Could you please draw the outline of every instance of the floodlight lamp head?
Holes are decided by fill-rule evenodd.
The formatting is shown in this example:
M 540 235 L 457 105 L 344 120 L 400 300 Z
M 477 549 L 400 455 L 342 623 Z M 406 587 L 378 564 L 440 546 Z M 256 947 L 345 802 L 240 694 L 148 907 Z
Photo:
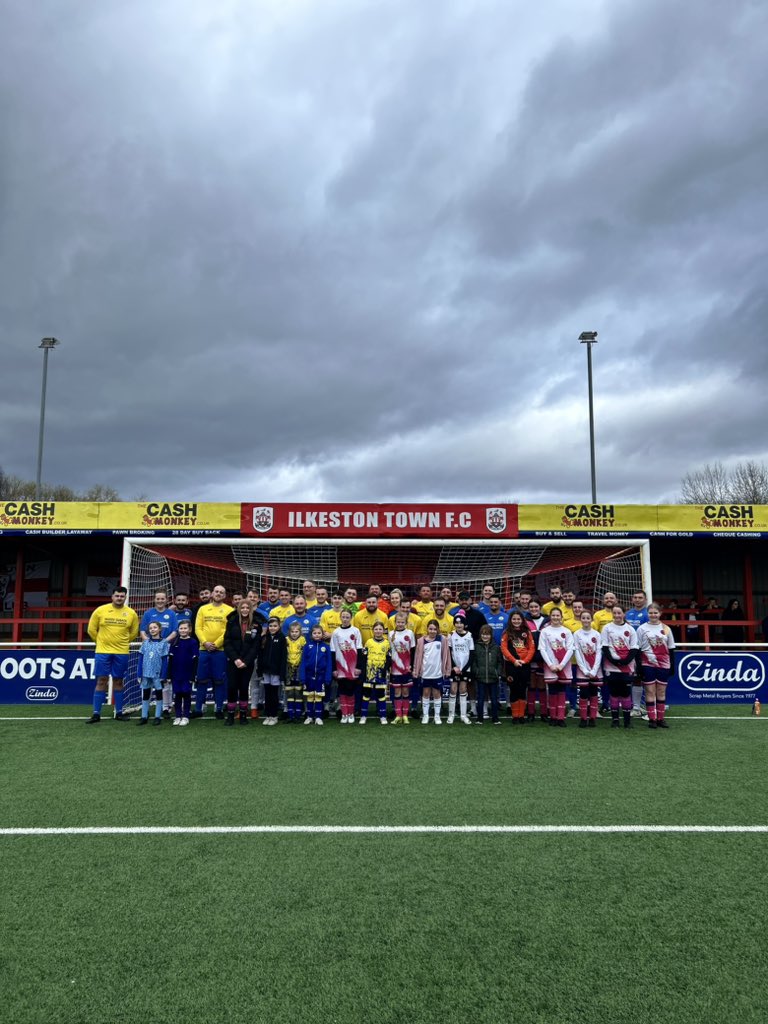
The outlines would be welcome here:
M 39 348 L 42 349 L 53 349 L 60 344 L 59 340 L 53 337 L 47 337 L 42 339 Z
M 579 334 L 579 339 L 581 343 L 597 343 L 597 331 L 586 331 Z

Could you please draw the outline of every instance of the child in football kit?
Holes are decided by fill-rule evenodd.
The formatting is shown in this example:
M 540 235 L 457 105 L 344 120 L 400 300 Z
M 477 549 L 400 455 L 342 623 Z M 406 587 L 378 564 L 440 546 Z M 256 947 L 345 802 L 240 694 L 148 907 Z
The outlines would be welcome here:
M 142 708 L 139 726 L 148 724 L 151 697 L 154 690 L 156 709 L 153 725 L 158 726 L 162 724 L 163 701 L 162 686 L 167 674 L 167 658 L 169 651 L 168 641 L 162 639 L 161 625 L 157 622 L 150 622 L 148 628 L 148 639 L 143 642 L 140 649 L 138 672 L 142 687 Z
M 539 650 L 544 666 L 544 679 L 548 686 L 550 725 L 564 728 L 566 724 L 565 719 L 565 691 L 572 678 L 572 674 L 570 661 L 573 653 L 573 634 L 569 627 L 564 623 L 561 609 L 554 605 L 551 609 L 549 623 L 541 629 L 539 636 Z
M 394 617 L 394 629 L 389 633 L 390 649 L 390 677 L 393 705 L 395 712 L 394 725 L 409 724 L 409 693 L 412 683 L 412 674 L 413 655 L 416 642 L 414 633 L 408 626 L 408 612 L 397 612 Z
M 342 713 L 341 724 L 354 724 L 355 697 L 361 672 L 362 658 L 362 640 L 359 630 L 352 625 L 352 613 L 349 608 L 345 608 L 340 612 L 341 626 L 335 629 L 331 637 L 331 646 L 334 657 L 334 675 L 338 682 L 339 705 Z
M 471 675 L 470 664 L 471 655 L 474 648 L 473 636 L 466 630 L 466 623 L 463 616 L 455 617 L 454 630 L 448 637 L 452 663 L 451 678 L 447 724 L 452 725 L 455 719 L 456 699 L 458 693 L 459 701 L 460 721 L 469 726 L 471 722 L 468 716 L 467 702 L 468 684 Z
M 190 723 L 192 684 L 196 676 L 199 647 L 199 642 L 192 635 L 191 621 L 182 618 L 178 625 L 178 636 L 171 647 L 169 655 L 169 677 L 171 681 L 175 716 L 173 722 L 173 726 L 185 726 Z
M 319 624 L 312 627 L 309 641 L 303 646 L 299 674 L 303 687 L 303 693 L 306 709 L 305 725 L 323 725 L 323 704 L 327 688 L 331 680 L 333 658 L 330 646 L 323 638 L 323 629 Z
M 665 718 L 666 704 L 666 690 L 669 679 L 674 672 L 675 658 L 675 642 L 671 629 L 661 622 L 661 610 L 659 604 L 653 603 L 647 607 L 648 622 L 640 625 L 637 630 L 637 640 L 641 656 L 641 665 L 650 729 L 668 728 Z
M 579 728 L 595 727 L 599 709 L 600 685 L 603 679 L 602 666 L 602 643 L 600 634 L 592 626 L 592 614 L 588 611 L 583 611 L 580 615 L 581 628 L 573 633 L 574 651 L 576 666 L 576 684 L 578 692 Z
M 377 711 L 381 725 L 387 725 L 387 683 L 390 664 L 390 647 L 383 622 L 376 622 L 373 627 L 372 635 L 364 644 L 365 667 L 363 676 L 361 714 L 358 724 L 365 725 L 372 698 L 376 700 Z
M 434 725 L 441 725 L 442 688 L 445 680 L 449 680 L 451 673 L 451 657 L 447 638 L 439 633 L 440 625 L 434 618 L 427 622 L 426 635 L 419 637 L 416 644 L 414 664 L 414 676 L 420 678 L 422 685 L 422 724 L 428 724 L 430 707 L 434 708 Z
M 612 620 L 603 626 L 600 635 L 602 645 L 604 678 L 609 690 L 612 728 L 620 727 L 619 714 L 623 710 L 624 728 L 631 728 L 631 713 L 632 707 L 631 684 L 637 673 L 638 642 L 635 630 L 625 621 L 623 609 L 615 603 L 612 608 Z
M 287 639 L 287 671 L 285 691 L 287 717 L 289 722 L 299 721 L 303 711 L 302 686 L 299 676 L 303 648 L 306 644 L 306 638 L 302 635 L 300 623 L 295 621 L 289 627 Z

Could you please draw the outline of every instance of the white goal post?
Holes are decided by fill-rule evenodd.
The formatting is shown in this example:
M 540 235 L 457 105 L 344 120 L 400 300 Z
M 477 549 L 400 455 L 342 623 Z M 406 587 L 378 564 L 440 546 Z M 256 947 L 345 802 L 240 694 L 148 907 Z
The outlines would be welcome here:
M 642 588 L 651 600 L 650 541 L 642 538 L 566 539 L 517 539 L 485 538 L 468 541 L 449 538 L 352 538 L 314 539 L 131 536 L 124 538 L 121 581 L 128 589 L 128 602 L 140 614 L 152 605 L 155 591 L 163 588 L 171 597 L 184 590 L 194 603 L 200 589 L 223 583 L 229 595 L 253 589 L 265 598 L 267 585 L 285 587 L 300 594 L 302 581 L 310 579 L 329 588 L 356 586 L 362 598 L 372 582 L 387 590 L 398 585 L 409 598 L 425 582 L 436 588 L 450 586 L 455 597 L 461 589 L 479 597 L 483 584 L 492 584 L 506 606 L 513 593 L 525 587 L 543 601 L 549 599 L 549 586 L 558 585 L 575 593 L 590 611 L 602 606 L 602 594 L 612 591 L 626 608 L 634 591 Z M 127 679 L 129 705 L 135 703 L 137 683 Z

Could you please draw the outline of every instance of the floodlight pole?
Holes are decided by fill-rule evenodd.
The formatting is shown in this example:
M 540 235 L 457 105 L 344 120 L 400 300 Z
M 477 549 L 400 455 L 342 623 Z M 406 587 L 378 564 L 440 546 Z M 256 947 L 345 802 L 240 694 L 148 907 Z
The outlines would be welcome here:
M 44 350 L 41 398 L 38 443 L 35 495 L 36 499 L 40 499 L 43 450 L 45 415 L 48 360 L 49 352 L 59 344 L 58 339 L 51 337 L 43 338 L 38 347 Z
M 581 332 L 579 338 L 580 342 L 587 345 L 588 386 L 589 408 L 590 446 L 592 505 L 597 503 L 596 482 L 596 469 L 595 446 L 593 391 L 592 354 L 592 345 L 597 343 L 597 331 Z

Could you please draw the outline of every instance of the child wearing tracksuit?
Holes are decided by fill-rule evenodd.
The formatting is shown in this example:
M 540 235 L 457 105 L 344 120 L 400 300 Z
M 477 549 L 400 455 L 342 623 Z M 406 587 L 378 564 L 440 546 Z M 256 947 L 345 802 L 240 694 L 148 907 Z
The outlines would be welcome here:
M 178 626 L 178 636 L 170 649 L 169 660 L 169 676 L 172 688 L 175 716 L 173 722 L 173 726 L 185 726 L 189 724 L 191 705 L 192 684 L 196 677 L 199 647 L 199 641 L 192 635 L 191 622 L 186 619 L 181 619 Z
M 141 644 L 138 671 L 142 687 L 142 710 L 139 725 L 148 724 L 151 697 L 154 690 L 156 713 L 152 724 L 159 727 L 162 723 L 163 699 L 163 681 L 167 675 L 167 660 L 169 649 L 168 641 L 162 639 L 161 626 L 159 622 L 150 622 L 148 628 L 148 639 Z
M 318 624 L 311 628 L 310 640 L 303 646 L 299 671 L 299 679 L 302 685 L 306 711 L 305 725 L 323 725 L 323 704 L 327 688 L 332 677 L 333 658 L 330 645 L 323 638 L 323 630 Z

